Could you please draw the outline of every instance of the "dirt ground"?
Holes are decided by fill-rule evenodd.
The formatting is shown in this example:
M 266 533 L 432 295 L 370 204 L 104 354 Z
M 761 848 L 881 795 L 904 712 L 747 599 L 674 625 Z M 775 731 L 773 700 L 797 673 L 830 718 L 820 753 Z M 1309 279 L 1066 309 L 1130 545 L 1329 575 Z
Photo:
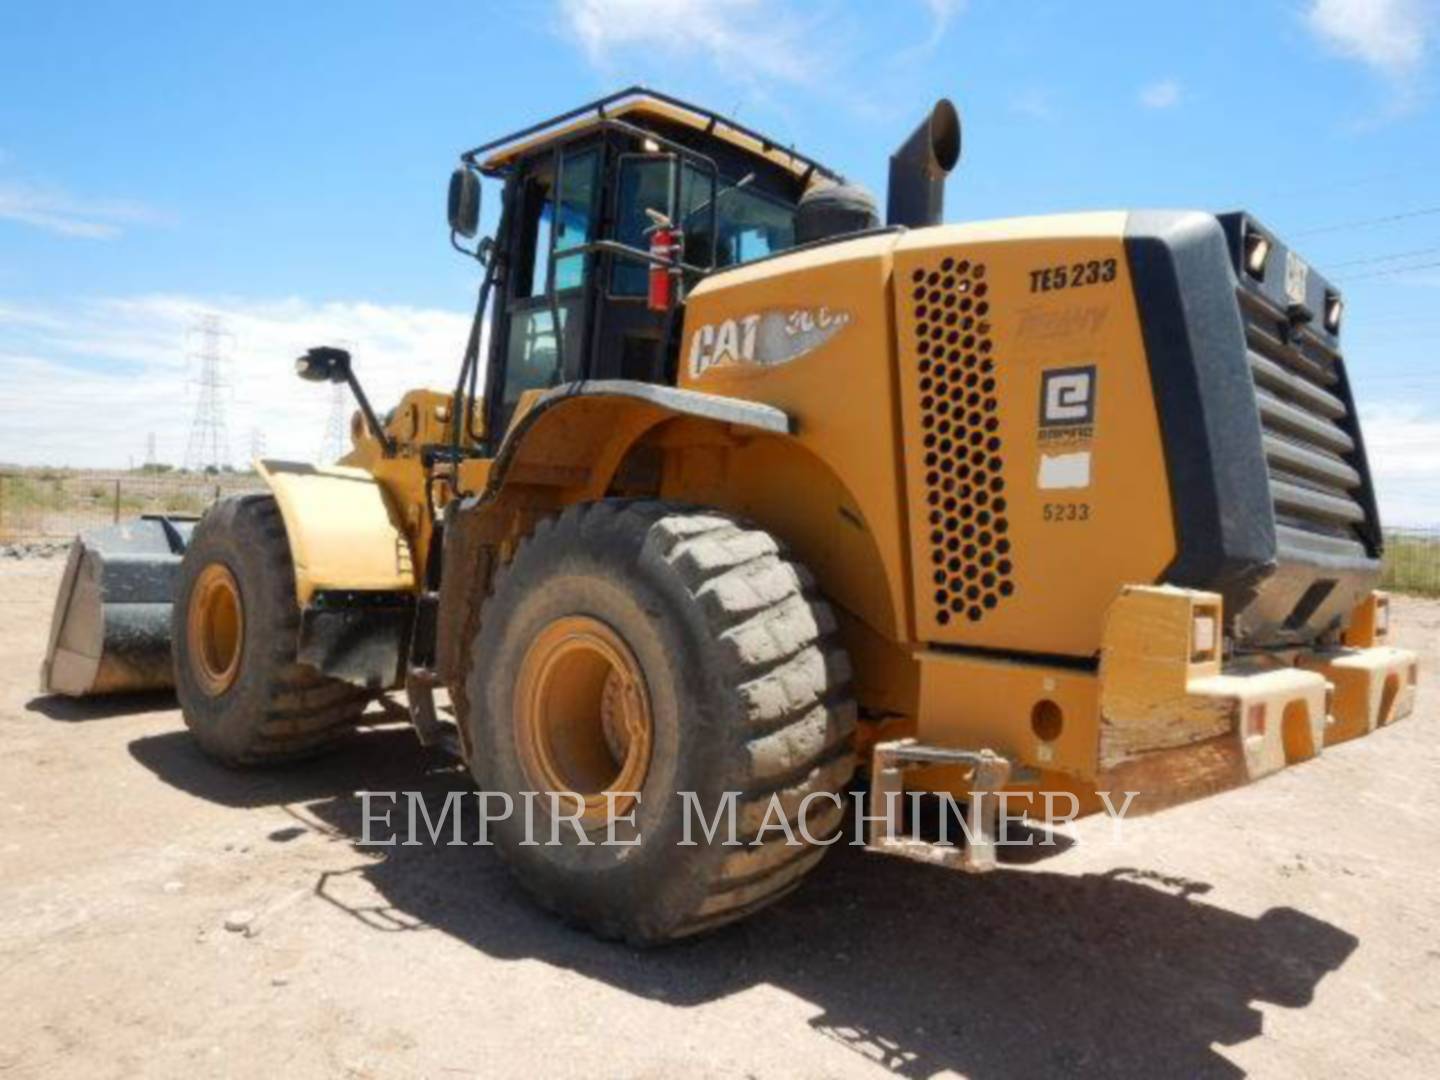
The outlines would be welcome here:
M 760 917 L 700 941 L 649 953 L 598 943 L 547 918 L 511 883 L 494 852 L 479 848 L 359 848 L 359 790 L 423 789 L 435 798 L 467 786 L 464 774 L 424 756 L 407 728 L 375 726 L 326 763 L 271 772 L 229 773 L 199 757 L 169 697 L 89 705 L 36 697 L 36 678 L 60 560 L 0 564 L 0 1076 L 135 1075 L 738 1077 L 1115 1075 L 1440 1076 L 1440 754 L 1433 680 L 1411 719 L 1249 788 L 1129 824 L 1119 839 L 1103 818 L 1074 826 L 1075 844 L 1049 859 L 974 879 L 845 848 L 835 850 L 802 890 Z M 1429 681 L 1440 671 L 1440 602 L 1396 600 L 1396 641 L 1423 652 Z M 249 931 L 225 929 L 243 909 Z

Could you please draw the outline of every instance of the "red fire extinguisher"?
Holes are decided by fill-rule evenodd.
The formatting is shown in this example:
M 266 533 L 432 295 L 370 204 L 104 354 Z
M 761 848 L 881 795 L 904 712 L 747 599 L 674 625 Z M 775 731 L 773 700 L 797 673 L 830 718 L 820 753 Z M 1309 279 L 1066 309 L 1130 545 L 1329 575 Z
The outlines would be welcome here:
M 650 262 L 648 281 L 648 309 L 657 312 L 668 312 L 675 303 L 680 270 L 678 265 L 683 249 L 683 234 L 668 223 L 657 223 L 651 231 L 649 251 L 652 258 L 666 262 Z

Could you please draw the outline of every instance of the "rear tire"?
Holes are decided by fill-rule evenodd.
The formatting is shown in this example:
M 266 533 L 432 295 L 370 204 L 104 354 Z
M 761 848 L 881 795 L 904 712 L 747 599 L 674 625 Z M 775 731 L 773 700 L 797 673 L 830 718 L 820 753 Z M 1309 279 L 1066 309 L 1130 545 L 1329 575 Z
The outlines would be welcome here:
M 517 812 L 489 829 L 495 843 L 523 885 L 547 908 L 602 937 L 649 945 L 708 930 L 747 915 L 785 896 L 818 863 L 849 809 L 842 794 L 853 772 L 855 713 L 848 660 L 837 640 L 834 617 L 805 569 L 787 557 L 774 537 L 718 512 L 648 501 L 610 500 L 569 508 L 559 518 L 543 521 L 497 576 L 471 650 L 467 689 L 472 769 L 482 790 L 509 793 Z M 538 844 L 525 844 L 524 791 L 567 790 L 537 781 L 528 716 L 547 717 L 536 702 L 535 652 L 566 630 L 601 642 L 595 652 L 628 655 L 648 703 L 644 766 L 633 828 L 615 822 L 617 839 L 641 837 L 639 847 L 605 846 L 607 822 L 587 826 L 594 846 L 582 846 L 573 826 L 558 821 L 560 845 L 550 845 L 552 822 L 544 795 L 535 801 L 533 835 Z M 558 654 L 559 705 L 576 716 L 546 730 L 580 731 L 577 680 L 606 688 L 594 697 L 595 731 L 615 713 L 613 686 Z M 692 846 L 683 846 L 686 812 L 679 792 L 694 792 L 707 823 L 730 791 L 736 792 L 736 837 L 743 846 L 725 846 L 725 824 L 707 841 L 699 816 L 690 813 Z M 575 735 L 578 752 L 560 746 L 551 757 L 591 763 L 613 735 L 607 726 L 604 737 Z M 617 751 L 613 770 L 616 780 L 633 774 L 628 757 Z M 802 800 L 815 793 L 804 809 L 812 844 L 799 831 Z M 798 842 L 791 846 L 778 823 L 785 818 Z M 771 812 L 762 843 L 751 843 Z
M 218 501 L 197 526 L 182 560 L 172 618 L 177 693 L 186 724 L 207 756 L 232 766 L 274 763 L 313 757 L 331 748 L 352 728 L 371 696 L 369 692 L 296 663 L 300 622 L 292 560 L 282 518 L 272 495 L 243 495 Z

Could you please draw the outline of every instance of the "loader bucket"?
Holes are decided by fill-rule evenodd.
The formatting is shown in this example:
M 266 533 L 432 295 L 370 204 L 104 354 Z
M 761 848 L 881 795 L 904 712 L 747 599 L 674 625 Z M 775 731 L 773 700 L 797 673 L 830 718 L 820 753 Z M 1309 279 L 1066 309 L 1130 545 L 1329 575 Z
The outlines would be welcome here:
M 162 689 L 174 686 L 171 652 L 171 617 L 173 589 L 183 553 L 196 519 L 150 516 L 79 533 L 71 547 L 53 614 L 48 649 L 40 671 L 42 692 L 77 696 Z

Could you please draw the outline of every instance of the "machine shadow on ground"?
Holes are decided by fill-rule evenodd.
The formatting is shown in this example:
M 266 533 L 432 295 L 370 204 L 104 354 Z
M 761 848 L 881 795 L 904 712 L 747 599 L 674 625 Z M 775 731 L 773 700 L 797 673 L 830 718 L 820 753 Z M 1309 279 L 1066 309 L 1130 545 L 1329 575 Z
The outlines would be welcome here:
M 72 722 L 111 719 L 153 712 L 173 710 L 177 707 L 174 690 L 159 690 L 138 693 L 101 695 L 82 698 L 74 698 L 56 694 L 37 696 L 26 702 L 25 709 L 57 721 Z
M 1078 1070 L 1158 1076 L 1236 1076 L 1241 1072 L 1211 1048 L 1241 1043 L 1261 1035 L 1260 1001 L 1294 1009 L 1309 1004 L 1322 977 L 1340 967 L 1359 943 L 1352 934 L 1291 908 L 1274 908 L 1253 919 L 1197 900 L 1209 887 L 1132 868 L 1075 876 L 1037 870 L 1009 870 L 978 879 L 838 846 L 799 891 L 761 915 L 699 940 L 644 953 L 591 939 L 544 914 L 513 884 L 493 850 L 474 847 L 389 847 L 381 860 L 357 862 L 352 845 L 362 834 L 360 790 L 423 792 L 433 817 L 449 792 L 471 790 L 468 773 L 426 757 L 407 728 L 393 727 L 361 731 L 340 753 L 314 764 L 264 772 L 230 772 L 205 760 L 183 732 L 141 738 L 129 747 L 135 760 L 175 787 L 229 807 L 285 806 L 302 824 L 274 831 L 272 842 L 292 842 L 309 828 L 338 841 L 334 866 L 316 881 L 316 894 L 382 934 L 434 928 L 499 959 L 538 959 L 643 997 L 686 1008 L 767 983 L 799 996 L 820 1011 L 809 1023 L 816 1031 L 903 1076 L 922 1077 L 947 1068 L 973 1076 L 1035 1075 Z

